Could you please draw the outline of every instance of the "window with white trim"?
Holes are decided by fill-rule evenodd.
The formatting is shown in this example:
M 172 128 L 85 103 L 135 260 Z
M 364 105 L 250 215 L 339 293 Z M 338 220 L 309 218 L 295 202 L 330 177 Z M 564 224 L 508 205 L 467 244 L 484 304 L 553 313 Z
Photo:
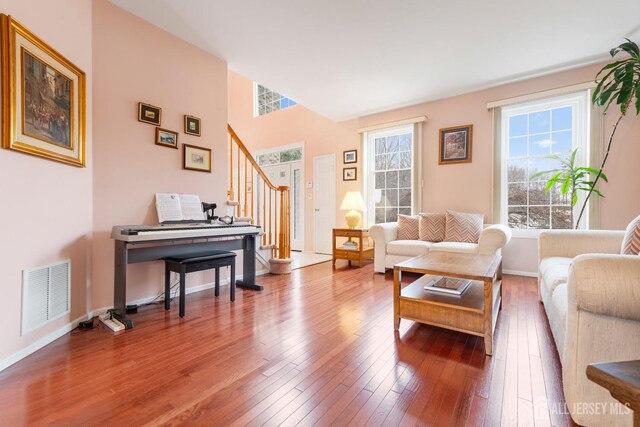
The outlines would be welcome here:
M 569 156 L 573 149 L 578 148 L 577 163 L 581 165 L 587 165 L 589 157 L 589 126 L 590 114 L 587 90 L 577 93 L 553 97 L 502 107 L 500 119 L 501 127 L 501 173 L 500 204 L 501 222 L 519 231 L 515 234 L 525 235 L 529 232 L 518 230 L 571 229 L 572 209 L 570 195 L 563 196 L 557 188 L 553 188 L 549 193 L 545 193 L 545 187 L 548 177 L 531 179 L 532 175 L 537 172 L 560 168 L 560 162 L 547 157 L 551 155 Z M 580 198 L 574 209 L 579 209 L 582 203 Z
M 297 105 L 297 103 L 289 98 L 288 98 L 277 92 L 271 90 L 260 84 L 254 82 L 254 117 L 263 115 L 289 107 Z
M 364 139 L 364 175 L 366 211 L 367 224 L 371 224 L 396 221 L 398 214 L 410 215 L 418 210 L 419 197 L 416 183 L 419 178 L 418 169 L 416 163 L 417 159 L 415 125 L 411 124 L 396 127 L 366 132 Z

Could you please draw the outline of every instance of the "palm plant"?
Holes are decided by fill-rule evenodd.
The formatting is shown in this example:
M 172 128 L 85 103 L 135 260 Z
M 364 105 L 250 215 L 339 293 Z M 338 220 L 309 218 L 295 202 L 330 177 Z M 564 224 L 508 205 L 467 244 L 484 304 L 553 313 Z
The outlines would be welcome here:
M 640 49 L 636 43 L 626 38 L 626 42 L 609 51 L 612 58 L 621 53 L 629 56 L 624 59 L 613 62 L 603 67 L 596 76 L 596 82 L 601 75 L 603 75 L 593 92 L 592 103 L 602 107 L 605 114 L 614 101 L 619 108 L 620 114 L 614 124 L 610 134 L 605 154 L 588 193 L 582 205 L 576 224 L 580 222 L 590 197 L 594 192 L 601 196 L 595 188 L 600 179 L 604 179 L 604 170 L 618 125 L 629 110 L 630 105 L 634 103 L 635 114 L 640 115 Z
M 535 173 L 530 176 L 531 180 L 543 177 L 549 177 L 544 189 L 547 194 L 554 187 L 558 186 L 561 194 L 570 198 L 572 208 L 571 211 L 571 224 L 574 224 L 574 218 L 573 207 L 577 204 L 578 198 L 578 191 L 587 191 L 589 194 L 594 193 L 600 197 L 604 197 L 602 193 L 595 188 L 595 182 L 591 180 L 590 176 L 598 174 L 599 171 L 589 167 L 577 166 L 575 161 L 578 150 L 576 147 L 569 156 L 563 155 L 554 155 L 546 156 L 545 158 L 556 161 L 560 164 L 560 168 Z M 607 183 L 608 179 L 604 173 L 600 172 L 600 177 Z M 575 224 L 576 229 L 578 228 L 580 217 Z

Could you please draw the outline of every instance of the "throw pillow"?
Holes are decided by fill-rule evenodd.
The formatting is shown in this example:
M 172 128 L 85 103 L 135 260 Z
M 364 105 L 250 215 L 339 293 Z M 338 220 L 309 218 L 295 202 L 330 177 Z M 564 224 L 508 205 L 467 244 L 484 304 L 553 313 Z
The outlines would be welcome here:
M 419 236 L 420 240 L 432 242 L 440 242 L 444 240 L 445 236 L 445 230 L 446 218 L 445 214 L 425 213 L 419 213 Z
M 479 214 L 465 213 L 450 211 L 446 211 L 446 222 L 445 241 L 452 242 L 456 242 L 477 243 L 483 228 L 484 214 Z
M 419 240 L 419 216 L 413 216 L 403 215 L 399 214 L 397 218 L 398 226 L 398 240 Z
M 629 224 L 626 229 L 625 235 L 623 239 L 621 250 L 621 254 L 634 255 L 640 255 L 640 215 L 633 220 Z

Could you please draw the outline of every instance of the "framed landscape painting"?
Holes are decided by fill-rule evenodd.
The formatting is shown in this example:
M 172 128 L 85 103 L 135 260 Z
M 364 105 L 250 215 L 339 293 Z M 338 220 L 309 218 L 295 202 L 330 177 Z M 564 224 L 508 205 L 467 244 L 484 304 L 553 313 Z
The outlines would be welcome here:
M 472 133 L 473 125 L 466 125 L 440 129 L 439 148 L 439 164 L 449 164 L 466 163 L 472 161 Z
M 85 73 L 13 18 L 3 14 L 0 18 L 2 37 L 2 100 L 5 113 L 2 125 L 2 144 L 5 148 L 81 167 L 85 167 Z
M 184 157 L 183 169 L 190 170 L 205 172 L 211 172 L 211 149 L 185 144 L 183 144 L 184 149 L 183 153 Z
M 156 139 L 155 144 L 163 146 L 178 149 L 178 133 L 166 129 L 156 128 Z
M 357 150 L 349 150 L 343 152 L 343 163 L 346 164 L 353 163 L 357 163 Z

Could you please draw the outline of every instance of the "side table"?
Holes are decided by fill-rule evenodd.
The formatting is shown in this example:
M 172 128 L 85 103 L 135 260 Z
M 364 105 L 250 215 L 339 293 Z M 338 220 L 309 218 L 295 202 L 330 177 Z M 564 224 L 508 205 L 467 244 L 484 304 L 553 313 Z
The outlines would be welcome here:
M 599 363 L 587 365 L 586 373 L 587 377 L 592 381 L 607 389 L 614 398 L 634 411 L 633 420 L 633 427 L 640 427 L 640 360 L 634 361 Z
M 360 228 L 333 228 L 333 235 L 332 243 L 333 251 L 333 264 L 334 268 L 337 259 L 341 259 L 348 260 L 350 266 L 352 261 L 358 261 L 360 268 L 366 259 L 373 259 L 374 252 L 373 243 L 370 237 L 368 229 Z M 338 238 L 347 238 L 346 242 L 338 244 Z

